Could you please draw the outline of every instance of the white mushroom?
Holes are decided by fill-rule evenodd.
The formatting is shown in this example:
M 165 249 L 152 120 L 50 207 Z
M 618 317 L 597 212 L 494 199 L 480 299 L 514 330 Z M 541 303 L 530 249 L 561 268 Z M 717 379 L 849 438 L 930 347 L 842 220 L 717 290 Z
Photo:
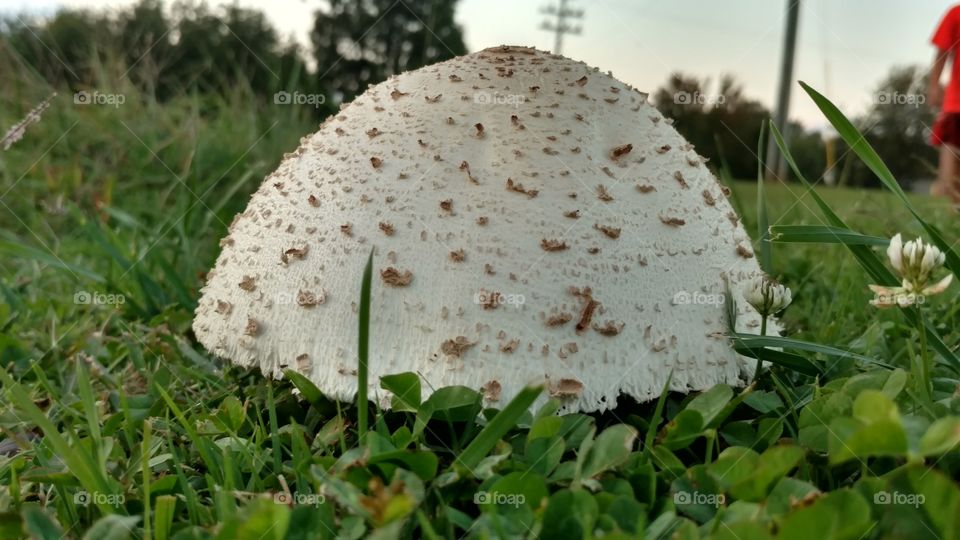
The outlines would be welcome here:
M 347 401 L 356 393 L 357 304 L 363 267 L 371 246 L 376 250 L 371 322 L 370 392 L 377 396 L 380 376 L 413 370 L 425 378 L 425 391 L 457 383 L 482 391 L 489 401 L 508 402 L 526 383 L 541 382 L 571 410 L 603 410 L 614 406 L 621 392 L 642 401 L 656 397 L 673 369 L 672 390 L 702 390 L 716 383 L 739 384 L 751 378 L 755 361 L 737 355 L 724 336 L 727 330 L 722 298 L 728 284 L 736 299 L 759 270 L 747 236 L 720 186 L 689 145 L 639 91 L 580 62 L 530 48 L 503 45 L 396 76 L 370 89 L 329 119 L 269 176 L 233 224 L 197 308 L 194 331 L 213 354 L 279 377 L 284 369 L 298 369 L 329 396 Z M 741 301 L 737 330 L 757 332 L 759 316 Z

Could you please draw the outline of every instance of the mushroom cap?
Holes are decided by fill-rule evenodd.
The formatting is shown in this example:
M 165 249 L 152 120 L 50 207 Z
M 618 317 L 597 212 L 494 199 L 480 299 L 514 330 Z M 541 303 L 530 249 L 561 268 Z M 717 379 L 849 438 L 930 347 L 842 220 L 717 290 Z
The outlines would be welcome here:
M 402 74 L 370 88 L 328 120 L 268 176 L 221 241 L 222 251 L 202 291 L 193 327 L 201 343 L 214 354 L 279 378 L 285 368 L 300 371 L 328 396 L 348 401 L 357 391 L 358 302 L 363 269 L 370 249 L 375 253 L 370 326 L 370 394 L 388 407 L 390 395 L 380 388 L 380 376 L 410 371 L 421 375 L 426 393 L 451 384 L 482 390 L 488 405 L 502 405 L 529 383 L 541 383 L 571 411 L 611 409 L 622 392 L 642 401 L 658 397 L 672 369 L 671 390 L 701 390 L 718 383 L 741 384 L 752 376 L 754 360 L 740 356 L 729 345 L 723 296 L 728 286 L 737 299 L 751 278 L 761 273 L 749 239 L 718 182 L 691 147 L 639 91 L 578 61 L 530 48 L 502 45 Z M 738 300 L 737 331 L 756 333 L 760 315 Z

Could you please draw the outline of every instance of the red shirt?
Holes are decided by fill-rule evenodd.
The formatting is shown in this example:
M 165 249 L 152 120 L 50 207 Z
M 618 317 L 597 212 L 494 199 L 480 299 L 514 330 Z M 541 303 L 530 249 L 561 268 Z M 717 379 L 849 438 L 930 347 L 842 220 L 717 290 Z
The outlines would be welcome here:
M 960 64 L 957 60 L 957 50 L 960 45 L 960 4 L 950 9 L 943 18 L 931 40 L 932 44 L 938 48 L 942 54 L 949 54 L 951 58 L 951 72 L 950 79 L 944 94 L 942 111 L 950 113 L 960 112 Z

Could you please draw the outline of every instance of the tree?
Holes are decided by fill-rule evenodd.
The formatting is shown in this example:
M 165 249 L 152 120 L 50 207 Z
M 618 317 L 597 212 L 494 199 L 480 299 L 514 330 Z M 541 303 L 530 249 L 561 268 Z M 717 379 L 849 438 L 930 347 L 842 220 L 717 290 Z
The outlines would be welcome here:
M 270 95 L 283 86 L 277 71 L 280 66 L 279 55 L 280 49 L 276 33 L 262 12 L 233 6 L 225 7 L 220 14 L 211 13 L 202 5 L 180 5 L 176 14 L 178 39 L 172 48 L 169 69 L 164 71 L 165 83 L 208 92 L 220 92 L 239 82 L 246 83 L 256 95 Z
M 20 18 L 6 21 L 0 52 L 7 46 L 28 66 L 47 81 L 67 84 L 76 87 L 92 84 L 96 77 L 96 62 L 98 51 L 110 48 L 110 31 L 104 32 L 104 28 L 109 29 L 109 21 L 102 16 L 89 11 L 77 10 L 60 10 L 47 20 L 33 20 Z
M 867 141 L 878 153 L 901 184 L 908 186 L 914 179 L 930 176 L 931 167 L 935 167 L 937 159 L 936 150 L 928 144 L 929 128 L 934 123 L 935 111 L 925 103 L 925 90 L 927 85 L 926 72 L 918 66 L 895 66 L 877 86 L 872 106 L 866 115 L 857 122 Z M 878 185 L 878 181 L 864 165 L 858 162 L 853 172 L 852 185 Z
M 171 49 L 170 34 L 173 28 L 163 11 L 163 6 L 159 0 L 144 0 L 127 10 L 120 11 L 117 16 L 116 31 L 120 54 L 132 80 L 136 84 L 152 92 L 156 91 L 155 85 L 163 71 L 169 68 L 169 60 Z
M 769 111 L 760 103 L 745 96 L 741 85 L 730 75 L 722 76 L 714 90 L 710 90 L 710 81 L 674 72 L 665 85 L 654 93 L 654 103 L 668 117 L 673 119 L 675 128 L 696 147 L 698 152 L 718 164 L 722 160 L 735 178 L 748 178 L 756 175 L 757 165 L 756 148 L 762 124 L 769 119 Z
M 770 112 L 762 103 L 745 95 L 742 85 L 731 75 L 724 75 L 713 88 L 709 80 L 674 72 L 665 85 L 654 93 L 653 102 L 664 115 L 673 119 L 675 128 L 696 147 L 697 152 L 710 159 L 713 163 L 726 165 L 735 179 L 756 178 L 758 162 L 757 146 L 762 126 L 770 120 Z M 801 172 L 809 179 L 816 180 L 823 175 L 825 164 L 824 143 L 819 133 L 805 131 L 802 125 L 792 122 L 787 127 L 791 134 L 791 151 Z
M 329 89 L 340 100 L 349 99 L 365 90 L 368 85 L 378 83 L 392 75 L 467 53 L 461 29 L 454 21 L 455 0 L 330 0 L 327 7 L 317 11 L 311 37 L 320 85 Z

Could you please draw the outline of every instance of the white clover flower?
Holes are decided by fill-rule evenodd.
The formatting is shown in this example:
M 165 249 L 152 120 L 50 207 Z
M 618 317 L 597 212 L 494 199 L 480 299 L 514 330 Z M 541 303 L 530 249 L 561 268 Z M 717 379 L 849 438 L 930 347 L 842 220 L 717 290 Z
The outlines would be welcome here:
M 746 301 L 752 306 L 764 317 L 778 313 L 787 307 L 792 302 L 792 294 L 790 289 L 765 276 L 761 275 L 752 279 L 749 283 L 744 291 L 743 295 Z
M 929 285 L 932 274 L 944 264 L 945 254 L 932 244 L 926 244 L 920 239 L 903 243 L 899 233 L 891 239 L 887 252 L 891 265 L 901 277 L 902 282 L 900 287 L 888 287 L 877 285 L 868 286 L 877 295 L 870 303 L 875 306 L 883 308 L 896 306 L 903 307 L 924 303 L 925 297 L 943 292 L 951 283 L 953 275 L 949 274 L 934 285 Z
M 887 250 L 887 254 L 891 264 L 898 273 L 902 271 L 902 257 L 903 249 L 901 236 L 898 232 L 891 240 Z

